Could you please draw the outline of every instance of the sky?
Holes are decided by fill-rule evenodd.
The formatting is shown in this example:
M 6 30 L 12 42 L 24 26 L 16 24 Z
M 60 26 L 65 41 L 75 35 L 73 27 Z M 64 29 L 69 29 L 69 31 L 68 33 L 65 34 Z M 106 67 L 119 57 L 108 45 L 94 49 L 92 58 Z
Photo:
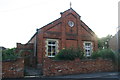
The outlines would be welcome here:
M 70 7 L 70 1 L 72 4 L 72 8 L 81 16 L 81 20 L 87 24 L 96 34 L 99 38 L 107 36 L 108 34 L 113 35 L 116 33 L 118 24 L 118 4 L 119 0 L 0 0 L 0 46 L 3 46 L 7 48 L 11 48 L 16 47 L 16 43 L 20 43 L 24 44 L 27 43 L 34 34 L 35 33 L 37 28 L 40 28 L 53 21 L 59 18 L 60 18 L 60 12 L 63 12 L 69 9 Z

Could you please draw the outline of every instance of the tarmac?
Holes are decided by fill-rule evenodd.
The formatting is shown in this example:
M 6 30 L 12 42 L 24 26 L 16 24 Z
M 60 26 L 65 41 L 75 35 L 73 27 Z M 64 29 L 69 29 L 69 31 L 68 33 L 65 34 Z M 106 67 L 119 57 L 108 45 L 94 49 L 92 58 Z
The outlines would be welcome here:
M 25 76 L 24 78 L 10 79 L 11 78 L 7 79 L 1 79 L 4 80 L 120 80 L 120 71 L 119 73 L 117 72 L 98 72 L 100 73 L 96 73 L 82 74 L 77 74 L 71 75 L 57 76 L 50 77 L 36 76 Z
M 79 78 L 77 79 L 82 78 L 120 78 L 120 73 L 116 72 L 101 72 L 97 73 L 94 73 L 82 74 L 69 75 L 61 76 L 57 76 L 51 78 Z

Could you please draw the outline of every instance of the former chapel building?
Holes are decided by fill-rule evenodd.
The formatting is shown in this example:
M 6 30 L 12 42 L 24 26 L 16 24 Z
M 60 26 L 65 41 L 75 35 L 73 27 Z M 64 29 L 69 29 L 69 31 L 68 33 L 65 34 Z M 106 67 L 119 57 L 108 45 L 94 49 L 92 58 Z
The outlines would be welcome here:
M 84 50 L 85 54 L 86 57 L 91 56 L 92 52 L 98 49 L 97 41 L 97 37 L 95 33 L 81 20 L 81 16 L 77 13 L 71 8 L 67 10 L 61 13 L 61 17 L 50 23 L 44 26 L 37 30 L 37 31 L 28 42 L 28 43 L 24 45 L 19 43 L 17 43 L 17 48 L 19 49 L 23 49 L 27 48 L 28 49 L 32 49 L 34 54 L 32 55 L 35 57 L 36 57 L 37 64 L 42 64 L 44 58 L 47 57 L 54 57 L 59 51 L 60 50 L 66 48 L 72 47 L 76 48 L 79 47 Z

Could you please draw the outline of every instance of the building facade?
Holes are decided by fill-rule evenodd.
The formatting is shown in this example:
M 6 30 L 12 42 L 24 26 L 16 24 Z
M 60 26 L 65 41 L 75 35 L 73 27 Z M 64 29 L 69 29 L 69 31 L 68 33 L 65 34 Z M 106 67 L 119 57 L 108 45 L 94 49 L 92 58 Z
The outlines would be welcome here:
M 109 41 L 109 48 L 116 52 L 120 53 L 120 29 Z
M 79 47 L 84 50 L 86 58 L 87 57 L 89 57 L 92 53 L 92 52 L 97 50 L 98 46 L 97 41 L 97 37 L 93 31 L 81 20 L 81 16 L 75 12 L 72 8 L 69 9 L 61 13 L 61 17 L 58 19 L 46 25 L 39 29 L 37 29 L 37 31 L 33 36 L 28 42 L 27 44 L 33 44 L 34 49 L 33 47 L 34 54 L 32 55 L 36 56 L 37 64 L 40 65 L 42 64 L 45 57 L 54 57 L 59 51 L 60 50 L 66 48 L 72 47 L 76 48 Z M 23 44 L 18 44 L 18 46 L 22 45 Z

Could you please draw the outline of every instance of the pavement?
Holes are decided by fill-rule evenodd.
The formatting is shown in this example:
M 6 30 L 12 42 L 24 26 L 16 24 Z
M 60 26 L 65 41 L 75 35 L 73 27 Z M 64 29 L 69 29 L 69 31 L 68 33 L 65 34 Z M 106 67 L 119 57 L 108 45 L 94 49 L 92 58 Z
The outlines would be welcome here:
M 31 77 L 34 76 L 32 77 L 36 77 L 40 75 L 41 75 L 41 70 L 36 68 L 26 67 L 25 68 L 25 76 Z
M 97 73 L 93 73 L 85 74 L 80 74 L 70 75 L 60 76 L 46 77 L 40 76 L 42 77 L 34 76 L 28 76 L 30 77 L 27 76 L 24 78 L 10 79 L 11 78 L 7 79 L 1 79 L 4 80 L 120 80 L 120 73 L 116 72 L 101 72 Z
M 98 72 L 100 73 L 96 73 L 82 74 L 70 75 L 60 76 L 50 77 L 53 78 L 79 78 L 77 79 L 82 78 L 120 78 L 120 74 L 119 76 L 120 73 L 116 72 Z

